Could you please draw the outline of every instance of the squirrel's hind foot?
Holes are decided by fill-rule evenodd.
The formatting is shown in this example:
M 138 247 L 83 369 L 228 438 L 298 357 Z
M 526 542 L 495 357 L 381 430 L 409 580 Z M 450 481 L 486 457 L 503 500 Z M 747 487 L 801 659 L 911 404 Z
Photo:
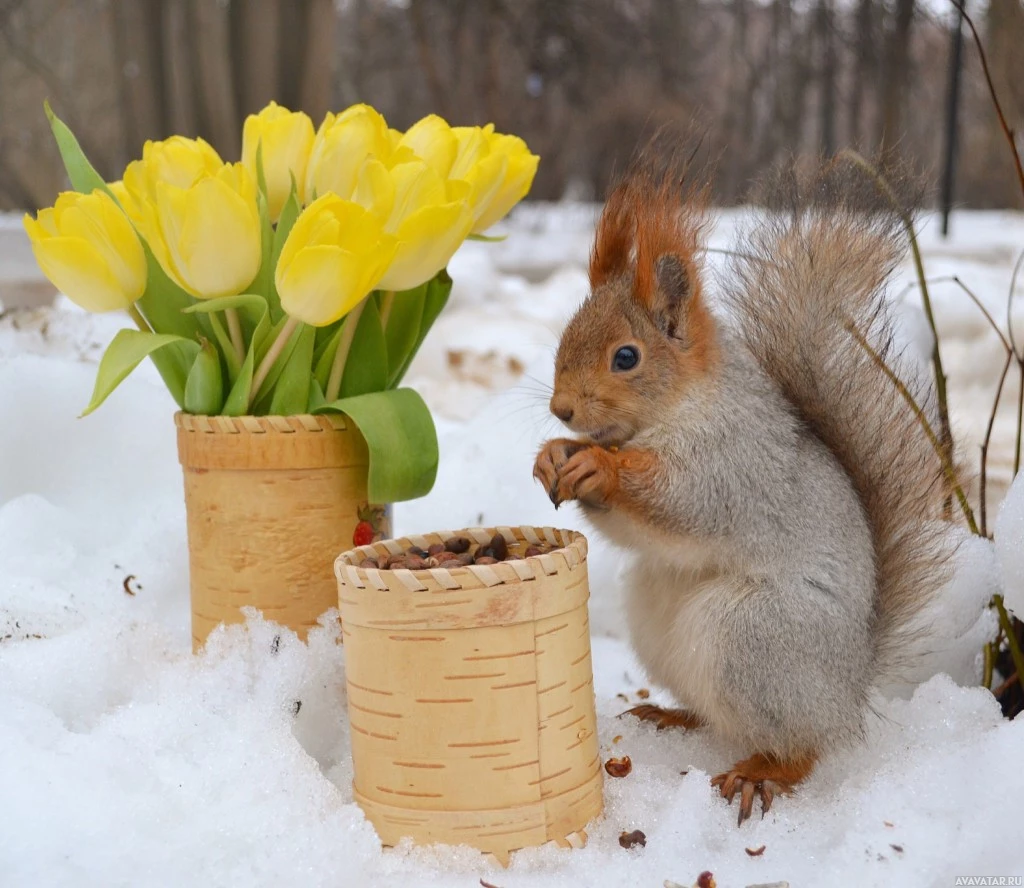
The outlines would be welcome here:
M 665 708 L 652 704 L 642 704 L 623 713 L 620 715 L 631 715 L 642 721 L 653 722 L 659 731 L 671 727 L 681 727 L 687 730 L 691 730 L 705 726 L 705 722 L 697 715 L 687 710 Z
M 735 764 L 731 770 L 713 778 L 711 784 L 719 789 L 721 794 L 731 804 L 737 792 L 741 797 L 737 822 L 740 826 L 751 815 L 755 794 L 761 799 L 762 817 L 770 808 L 776 795 L 789 795 L 793 793 L 797 784 L 803 781 L 814 768 L 816 757 L 811 755 L 787 759 L 782 759 L 758 753 Z

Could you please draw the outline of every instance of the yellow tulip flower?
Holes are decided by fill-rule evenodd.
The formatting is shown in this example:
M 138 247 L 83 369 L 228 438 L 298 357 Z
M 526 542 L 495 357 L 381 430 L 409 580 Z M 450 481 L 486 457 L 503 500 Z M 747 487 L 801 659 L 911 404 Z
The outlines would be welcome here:
M 72 301 L 91 312 L 105 312 L 128 309 L 144 292 L 147 279 L 146 259 L 139 239 L 129 220 L 109 195 L 97 188 L 91 195 L 69 192 L 60 194 L 53 208 L 40 210 L 35 220 L 26 213 L 23 223 L 39 266 L 48 279 Z
M 256 115 L 249 115 L 244 122 L 242 144 L 242 162 L 257 182 L 257 148 L 262 143 L 262 161 L 267 190 L 270 218 L 276 222 L 291 192 L 293 174 L 296 182 L 300 202 L 304 202 L 306 172 L 315 132 L 310 118 L 304 112 L 292 112 L 272 102 Z
M 199 298 L 214 298 L 242 293 L 255 278 L 261 264 L 261 236 L 256 183 L 241 163 L 223 165 L 215 174 L 203 176 L 186 188 L 161 179 L 153 182 L 154 196 L 150 199 L 128 190 L 134 200 L 145 208 L 143 234 L 164 271 L 187 292 Z
M 474 206 L 475 221 L 472 229 L 473 233 L 481 233 L 504 217 L 530 190 L 537 168 L 540 157 L 531 153 L 522 139 L 515 136 L 494 133 L 493 126 L 489 125 L 481 131 L 487 143 L 487 152 L 466 175 L 475 191 L 479 191 L 478 202 Z M 495 177 L 498 181 L 497 187 L 492 187 Z
M 124 173 L 123 180 L 110 186 L 113 193 L 140 233 L 148 239 L 157 224 L 153 208 L 156 197 L 156 182 L 164 182 L 186 190 L 202 177 L 216 174 L 225 164 L 216 152 L 205 140 L 175 136 L 161 141 L 147 141 L 144 145 L 142 159 L 129 163 Z
M 378 219 L 364 207 L 326 192 L 305 208 L 296 221 L 282 249 L 275 272 L 275 279 L 283 310 L 291 317 L 314 326 L 327 326 L 347 314 L 375 288 L 394 257 L 396 245 L 394 238 L 384 233 Z
M 436 115 L 429 115 L 416 123 L 401 136 L 397 146 L 410 149 L 413 154 L 430 165 L 442 179 L 448 177 L 458 150 L 458 141 L 454 132 L 447 122 Z
M 448 262 L 469 233 L 473 220 L 472 210 L 468 202 L 471 187 L 463 181 L 442 179 L 431 165 L 418 159 L 397 164 L 389 170 L 381 162 L 372 160 L 365 164 L 354 199 L 367 208 L 381 221 L 384 230 L 398 240 L 395 257 L 380 282 L 380 288 L 388 290 L 407 290 L 433 278 Z
M 129 164 L 124 174 L 124 185 L 130 191 L 137 192 L 157 181 L 162 181 L 180 188 L 188 188 L 203 176 L 215 174 L 225 164 L 214 149 L 202 139 L 189 139 L 178 135 L 161 141 L 148 141 L 144 144 L 142 159 Z
M 383 117 L 370 106 L 362 104 L 352 106 L 337 115 L 328 112 L 315 137 L 306 170 L 304 196 L 307 201 L 331 193 L 346 199 L 350 198 L 356 186 L 360 169 L 368 158 L 388 159 L 393 153 L 390 131 Z

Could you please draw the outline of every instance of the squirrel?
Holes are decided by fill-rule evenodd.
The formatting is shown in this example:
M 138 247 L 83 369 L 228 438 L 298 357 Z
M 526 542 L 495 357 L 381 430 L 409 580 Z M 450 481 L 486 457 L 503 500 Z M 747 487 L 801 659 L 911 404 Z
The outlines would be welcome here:
M 881 366 L 896 362 L 885 286 L 905 247 L 900 217 L 893 209 L 866 202 L 867 189 L 835 159 L 819 168 L 809 183 L 792 174 L 786 211 L 765 210 L 742 238 L 720 289 L 728 317 L 709 308 L 702 266 L 709 189 L 680 185 L 680 176 L 635 167 L 609 197 L 598 222 L 589 268 L 590 293 L 565 328 L 557 351 L 550 411 L 578 437 L 547 441 L 533 469 L 555 505 L 574 499 L 599 532 L 635 555 L 624 582 L 630 639 L 650 679 L 667 688 L 685 709 L 639 706 L 629 712 L 660 727 L 709 728 L 751 754 L 711 780 L 730 804 L 739 793 L 738 824 L 749 818 L 757 796 L 764 816 L 777 795 L 790 795 L 826 754 L 863 736 L 872 689 L 899 668 L 904 642 L 916 632 L 913 619 L 948 578 L 950 567 L 941 507 L 949 488 L 944 466 L 914 411 Z M 919 404 L 935 403 L 923 374 L 909 385 Z

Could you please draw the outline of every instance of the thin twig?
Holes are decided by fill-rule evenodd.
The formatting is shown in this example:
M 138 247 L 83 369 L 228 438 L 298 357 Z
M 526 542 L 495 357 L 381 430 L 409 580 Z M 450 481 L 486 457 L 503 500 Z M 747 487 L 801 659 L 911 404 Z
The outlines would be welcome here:
M 857 152 L 850 149 L 844 149 L 838 156 L 847 158 L 870 176 L 900 218 L 907 234 L 921 291 L 922 303 L 933 338 L 932 360 L 934 371 L 940 425 L 941 445 L 945 454 L 944 462 L 952 465 L 954 447 L 949 414 L 946 381 L 940 350 L 940 338 L 937 330 L 921 254 L 912 219 L 898 200 L 889 183 L 882 173 Z
M 989 642 L 984 645 L 983 650 L 983 674 L 982 683 L 985 688 L 991 689 L 996 653 L 996 646 L 994 642 Z
M 893 384 L 911 408 L 926 434 L 942 464 L 943 470 L 957 499 L 971 532 L 979 536 L 979 530 L 972 510 L 957 477 L 955 469 L 947 453 L 942 446 L 924 412 L 905 384 L 888 365 L 883 358 L 872 346 L 852 322 L 848 322 L 845 327 Z
M 999 621 L 1006 636 L 1011 657 L 1018 675 L 1024 674 L 1024 656 L 1019 645 L 1013 625 L 1003 601 L 1003 596 L 997 595 L 992 598 L 999 616 Z
M 1013 358 L 1011 351 L 1007 351 L 1006 360 L 1000 376 L 981 449 L 980 476 L 979 484 L 981 535 L 987 538 L 987 465 L 988 451 L 1000 400 L 1006 377 Z
M 1019 672 L 1015 672 L 1004 681 L 1003 681 L 1001 685 L 992 691 L 993 695 L 998 698 L 1004 694 L 1008 689 L 1018 682 L 1019 678 Z
M 951 277 L 951 281 L 958 285 L 964 292 L 975 304 L 983 314 L 991 327 L 1000 339 L 1005 349 L 1009 352 L 1013 351 L 1011 344 L 998 326 L 994 319 L 977 296 L 955 275 Z
M 958 9 L 971 30 L 973 39 L 978 52 L 993 105 L 997 114 L 1001 128 L 1010 147 L 1022 193 L 1024 195 L 1024 168 L 1017 148 L 1013 130 L 1009 127 L 1001 106 L 991 75 L 983 43 L 973 21 L 967 12 L 962 2 L 952 0 L 954 6 Z

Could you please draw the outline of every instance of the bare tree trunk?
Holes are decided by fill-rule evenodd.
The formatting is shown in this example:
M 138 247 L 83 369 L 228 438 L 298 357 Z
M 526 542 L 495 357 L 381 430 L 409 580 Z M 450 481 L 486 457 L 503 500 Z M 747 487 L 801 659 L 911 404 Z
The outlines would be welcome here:
M 450 118 L 450 110 L 448 106 L 447 94 L 437 60 L 431 42 L 427 18 L 427 3 L 422 0 L 410 0 L 409 9 L 413 27 L 415 41 L 420 63 L 429 91 L 431 104 L 442 117 Z
M 303 64 L 299 106 L 311 116 L 317 125 L 334 103 L 334 61 L 337 57 L 336 44 L 338 13 L 332 0 L 309 0 L 306 31 L 307 37 L 305 58 Z
M 238 157 L 240 152 L 240 120 L 236 106 L 233 79 L 229 8 L 206 0 L 193 0 L 194 47 L 197 58 L 199 76 L 196 82 L 198 103 L 203 113 L 205 131 L 209 133 L 213 144 L 225 159 Z
M 167 135 L 164 119 L 162 55 L 159 0 L 114 0 L 111 9 L 117 65 L 120 75 L 119 85 L 124 135 L 124 155 L 121 159 L 120 167 L 130 158 L 139 157 L 144 141 L 160 139 Z
M 915 0 L 896 0 L 895 20 L 886 40 L 881 109 L 882 126 L 879 141 L 883 158 L 891 158 L 902 135 L 904 113 L 909 82 L 910 50 L 910 36 L 915 4 Z
M 826 156 L 830 156 L 836 151 L 836 138 L 835 129 L 836 105 L 835 100 L 837 63 L 833 30 L 833 15 L 830 5 L 830 0 L 819 0 L 816 12 L 816 26 L 820 65 L 819 75 L 820 89 L 820 145 L 822 153 Z
M 873 0 L 859 0 L 856 15 L 855 61 L 853 68 L 851 93 L 847 109 L 847 140 L 850 144 L 857 145 L 861 144 L 863 133 L 863 108 L 866 85 L 874 81 L 876 70 L 874 62 L 875 57 Z
M 191 49 L 192 36 L 189 25 L 187 0 L 164 0 L 162 23 L 165 99 L 168 112 L 166 122 L 170 130 L 179 135 L 194 136 L 198 134 L 198 126 L 193 85 Z
M 234 4 L 233 9 L 237 21 L 235 33 L 237 34 L 235 76 L 237 85 L 241 114 L 246 115 L 257 112 L 272 100 L 279 100 L 279 0 L 248 0 L 243 4 Z
M 274 98 L 283 105 L 295 109 L 300 107 L 302 82 L 307 43 L 308 10 L 311 0 L 284 0 L 280 4 L 278 12 L 278 58 L 279 72 L 278 93 Z

